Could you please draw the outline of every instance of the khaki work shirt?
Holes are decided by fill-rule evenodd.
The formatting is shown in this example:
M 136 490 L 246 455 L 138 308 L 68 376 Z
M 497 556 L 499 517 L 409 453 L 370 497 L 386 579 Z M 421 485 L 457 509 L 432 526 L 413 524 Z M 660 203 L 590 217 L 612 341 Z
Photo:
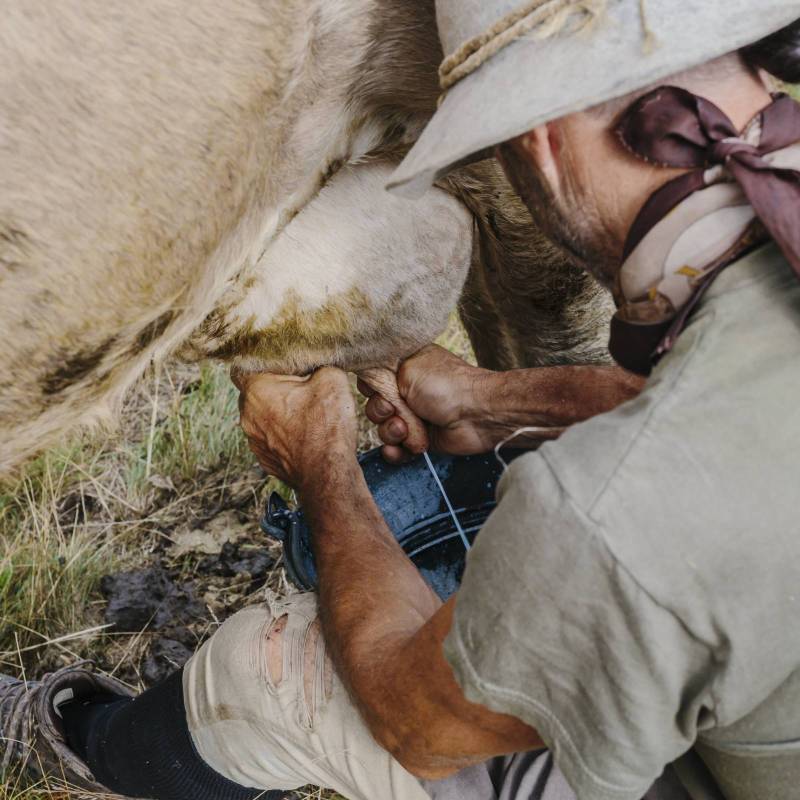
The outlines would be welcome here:
M 660 362 L 642 395 L 613 411 L 574 427 L 560 439 L 514 462 L 499 485 L 499 502 L 470 555 L 445 653 L 468 699 L 525 721 L 539 731 L 580 800 L 639 800 L 666 766 L 701 739 L 750 718 L 800 669 L 800 284 L 776 247 L 769 245 L 733 265 L 719 277 L 673 351 Z M 782 722 L 746 728 L 752 745 L 800 747 L 800 703 L 782 704 Z

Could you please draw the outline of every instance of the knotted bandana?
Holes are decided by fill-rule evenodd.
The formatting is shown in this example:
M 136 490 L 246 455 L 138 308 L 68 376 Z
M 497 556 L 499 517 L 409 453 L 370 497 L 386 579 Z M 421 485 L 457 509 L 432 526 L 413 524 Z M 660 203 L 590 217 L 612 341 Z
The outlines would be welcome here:
M 621 120 L 616 132 L 624 146 L 634 155 L 654 165 L 692 170 L 664 186 L 648 200 L 630 230 L 619 275 L 620 308 L 611 324 L 611 353 L 623 367 L 643 375 L 649 374 L 654 363 L 670 349 L 706 290 L 721 271 L 770 237 L 774 239 L 800 278 L 800 105 L 782 93 L 740 133 L 726 115 L 711 102 L 676 87 L 660 87 L 637 101 Z

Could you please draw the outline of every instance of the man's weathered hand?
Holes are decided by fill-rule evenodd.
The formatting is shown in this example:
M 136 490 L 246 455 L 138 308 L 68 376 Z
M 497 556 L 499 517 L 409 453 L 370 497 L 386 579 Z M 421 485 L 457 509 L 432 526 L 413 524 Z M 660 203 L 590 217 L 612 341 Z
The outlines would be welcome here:
M 242 428 L 251 448 L 266 471 L 300 490 L 320 475 L 320 471 L 334 459 L 355 458 L 357 441 L 356 408 L 346 373 L 336 369 L 326 367 L 305 378 L 257 373 L 234 372 L 232 379 L 240 392 L 239 404 Z
M 610 410 L 637 395 L 643 386 L 642 379 L 617 367 L 589 366 L 557 366 L 494 372 L 474 367 L 440 347 L 430 345 L 402 363 L 397 374 L 397 388 L 412 413 L 428 423 L 431 446 L 438 451 L 458 455 L 486 452 L 516 432 L 525 433 L 514 440 L 514 447 L 531 447 L 558 436 L 569 426 Z M 360 390 L 369 397 L 366 410 L 370 420 L 379 426 L 378 432 L 385 444 L 384 455 L 390 462 L 401 462 L 409 456 L 404 446 L 408 433 L 407 427 L 392 404 L 360 383 Z
M 479 422 L 480 388 L 490 372 L 473 366 L 437 345 L 430 345 L 404 362 L 397 373 L 398 390 L 413 412 L 428 423 L 431 447 L 440 452 L 464 455 L 482 452 L 490 448 L 491 444 Z M 409 454 L 400 446 L 405 442 L 408 432 L 406 424 L 397 414 L 393 405 L 360 381 L 359 390 L 369 398 L 366 408 L 367 417 L 379 427 L 379 435 L 385 443 L 384 454 L 388 461 L 399 462 L 405 460 Z

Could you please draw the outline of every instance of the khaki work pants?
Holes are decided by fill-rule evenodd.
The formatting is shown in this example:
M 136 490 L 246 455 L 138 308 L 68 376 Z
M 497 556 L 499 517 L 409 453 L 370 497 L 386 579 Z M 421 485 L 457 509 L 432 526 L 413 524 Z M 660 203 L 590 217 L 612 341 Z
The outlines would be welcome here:
M 226 621 L 212 638 L 204 644 L 184 668 L 183 689 L 189 729 L 200 757 L 221 775 L 242 786 L 264 790 L 292 790 L 311 784 L 334 790 L 349 800 L 570 800 L 576 798 L 547 751 L 520 754 L 468 769 L 447 780 L 422 784 L 376 743 L 333 669 L 320 632 L 315 594 L 298 594 L 283 600 L 270 599 L 264 605 L 248 608 Z M 663 786 L 666 791 L 652 791 L 645 800 L 687 800 L 682 790 Z
M 237 784 L 258 789 L 290 790 L 312 784 L 331 789 L 352 800 L 429 800 L 430 796 L 418 781 L 374 741 L 326 655 L 317 619 L 316 596 L 302 593 L 283 601 L 272 600 L 265 605 L 246 609 L 228 620 L 186 665 L 184 672 L 184 696 L 189 728 L 195 745 L 202 759 L 219 773 Z

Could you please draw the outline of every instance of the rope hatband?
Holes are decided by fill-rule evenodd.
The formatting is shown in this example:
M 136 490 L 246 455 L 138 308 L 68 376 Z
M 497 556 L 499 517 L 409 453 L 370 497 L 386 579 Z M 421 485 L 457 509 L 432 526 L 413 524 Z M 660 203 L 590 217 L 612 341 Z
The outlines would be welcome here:
M 581 29 L 602 16 L 606 9 L 607 0 L 529 0 L 499 21 L 484 32 L 462 44 L 457 50 L 445 59 L 440 68 L 440 81 L 442 90 L 446 91 L 463 79 L 474 72 L 488 60 L 510 44 L 532 33 L 538 39 L 547 39 L 560 33 L 578 17 L 582 18 L 576 29 Z

